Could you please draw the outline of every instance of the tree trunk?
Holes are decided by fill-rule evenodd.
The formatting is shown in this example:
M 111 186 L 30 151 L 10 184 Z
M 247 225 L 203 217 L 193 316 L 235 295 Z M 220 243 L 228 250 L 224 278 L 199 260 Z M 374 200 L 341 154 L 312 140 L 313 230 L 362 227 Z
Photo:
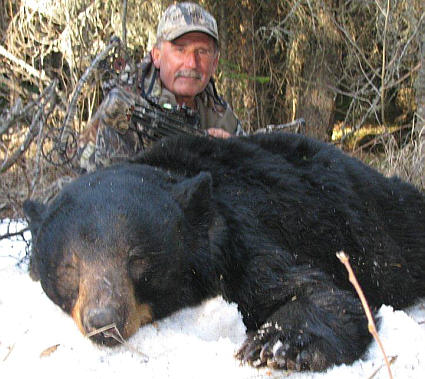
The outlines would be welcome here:
M 417 108 L 416 112 L 417 116 L 417 122 L 416 126 L 418 131 L 425 127 L 425 23 L 422 23 L 421 30 L 418 34 L 419 38 L 419 53 L 418 51 L 419 58 L 419 62 L 421 62 L 421 67 L 419 70 L 417 77 L 415 81 L 416 99 Z M 421 138 L 425 139 L 425 133 L 423 133 Z
M 229 44 L 228 31 L 228 24 L 226 14 L 228 10 L 226 7 L 226 2 L 223 0 L 219 0 L 216 14 L 218 22 L 219 36 L 220 59 L 226 66 L 228 63 L 228 48 Z M 223 96 L 225 101 L 233 108 L 232 95 L 232 90 L 231 83 L 226 74 L 225 76 L 224 74 L 221 84 L 224 89 L 224 93 L 219 94 Z
M 339 36 L 330 18 L 331 16 L 329 9 L 320 9 L 317 14 L 318 24 L 313 28 L 308 28 L 304 26 L 294 30 L 294 37 L 291 41 L 287 59 L 288 65 L 286 96 L 286 113 L 293 119 L 303 117 L 306 122 L 306 130 L 301 132 L 322 140 L 329 140 L 334 119 L 335 101 L 335 94 L 330 88 L 336 86 L 339 70 L 338 65 L 339 55 Z

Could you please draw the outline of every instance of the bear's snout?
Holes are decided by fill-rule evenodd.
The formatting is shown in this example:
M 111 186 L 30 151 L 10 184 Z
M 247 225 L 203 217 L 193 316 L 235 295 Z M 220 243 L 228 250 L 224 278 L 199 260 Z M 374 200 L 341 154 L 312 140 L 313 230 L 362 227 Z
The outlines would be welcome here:
M 122 316 L 117 308 L 113 307 L 103 307 L 101 308 L 90 308 L 85 310 L 82 318 L 82 322 L 85 332 L 94 342 L 110 346 L 117 344 L 122 337 L 120 338 L 123 328 Z

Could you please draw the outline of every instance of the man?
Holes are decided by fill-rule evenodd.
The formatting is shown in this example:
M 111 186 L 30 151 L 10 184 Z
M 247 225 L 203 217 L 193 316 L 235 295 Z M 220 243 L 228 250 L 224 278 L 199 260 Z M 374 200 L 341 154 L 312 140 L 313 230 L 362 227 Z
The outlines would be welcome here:
M 231 109 L 217 94 L 212 77 L 216 70 L 219 58 L 217 25 L 214 17 L 199 5 L 187 2 L 170 6 L 164 13 L 157 27 L 157 41 L 151 52 L 144 58 L 136 77 L 140 78 L 135 91 L 128 86 L 118 86 L 111 91 L 102 103 L 92 120 L 88 130 L 80 141 L 80 166 L 89 171 L 100 166 L 106 166 L 113 162 L 133 156 L 149 146 L 153 139 L 151 125 L 141 117 L 133 117 L 139 104 L 138 116 L 146 114 L 142 104 L 153 105 L 155 123 L 161 130 L 167 129 L 167 111 L 171 109 L 181 114 L 183 122 L 195 132 L 202 131 L 213 137 L 223 138 L 243 133 L 239 122 Z

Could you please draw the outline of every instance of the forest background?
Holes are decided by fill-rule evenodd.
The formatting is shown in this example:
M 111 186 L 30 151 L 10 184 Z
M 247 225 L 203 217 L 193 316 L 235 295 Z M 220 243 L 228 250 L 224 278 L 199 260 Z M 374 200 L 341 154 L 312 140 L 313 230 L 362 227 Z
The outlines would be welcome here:
M 206 0 L 198 1 L 216 17 L 219 29 L 221 58 L 216 80 L 219 91 L 230 104 L 240 119 L 246 131 L 252 133 L 265 126 L 286 123 L 301 117 L 305 119 L 305 126 L 291 131 L 306 134 L 338 145 L 350 154 L 359 157 L 388 175 L 398 175 L 425 190 L 425 4 L 423 0 Z M 121 75 L 127 63 L 139 61 L 155 42 L 156 26 L 161 14 L 174 1 L 104 0 L 0 0 L 0 218 L 21 216 L 22 201 L 30 196 L 47 200 L 56 193 L 62 184 L 78 174 L 75 160 L 68 150 L 73 150 L 77 138 L 86 128 L 104 95 L 101 84 L 106 76 Z M 121 44 L 114 40 L 111 36 L 119 36 Z

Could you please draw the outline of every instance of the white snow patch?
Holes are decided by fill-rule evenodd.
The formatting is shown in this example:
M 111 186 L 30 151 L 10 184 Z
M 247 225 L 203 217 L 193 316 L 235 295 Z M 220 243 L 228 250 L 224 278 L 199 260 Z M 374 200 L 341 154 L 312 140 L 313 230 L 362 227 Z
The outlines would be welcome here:
M 285 378 L 288 373 L 271 370 L 267 368 L 258 369 L 241 365 L 233 356 L 245 338 L 245 327 L 235 304 L 228 304 L 221 298 L 209 300 L 197 307 L 184 309 L 169 317 L 152 325 L 145 326 L 128 342 L 131 347 L 105 348 L 97 346 L 81 335 L 71 318 L 49 300 L 38 283 L 31 280 L 24 265 L 20 267 L 16 264 L 25 254 L 25 243 L 13 239 L 0 241 L 0 378 L 20 378 L 24 376 L 47 379 L 60 377 L 67 378 L 92 375 L 104 379 L 121 377 L 158 379 L 173 378 L 233 378 Z M 425 301 L 407 311 L 394 311 L 390 306 L 383 306 L 380 311 L 382 321 L 379 333 L 388 357 L 396 357 L 391 367 L 395 379 L 423 379 L 425 371 Z M 369 378 L 378 370 L 374 378 L 389 378 L 380 350 L 373 342 L 365 358 L 347 366 L 334 367 L 323 373 L 294 373 L 289 376 L 295 379 L 319 378 L 334 379 Z M 6 225 L 5 220 L 0 224 L 0 234 L 4 234 Z M 137 351 L 149 356 L 148 363 Z M 47 348 L 52 348 L 50 354 L 41 355 Z M 21 228 L 23 224 L 16 224 L 17 229 Z

